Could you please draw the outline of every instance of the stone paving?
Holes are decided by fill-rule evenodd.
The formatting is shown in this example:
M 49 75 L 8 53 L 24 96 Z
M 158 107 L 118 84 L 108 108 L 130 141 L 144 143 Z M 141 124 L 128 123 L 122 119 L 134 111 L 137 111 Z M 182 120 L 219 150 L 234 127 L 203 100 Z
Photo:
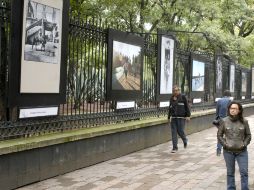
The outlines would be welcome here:
M 216 156 L 216 135 L 217 129 L 214 127 L 188 136 L 189 142 L 187 149 L 184 149 L 181 141 L 179 141 L 179 150 L 176 154 L 170 153 L 172 147 L 171 142 L 166 143 L 140 151 L 115 159 L 82 169 L 37 183 L 20 188 L 17 190 L 106 190 L 226 190 L 226 170 L 223 156 Z M 249 155 L 249 179 L 250 189 L 254 189 L 254 139 L 248 147 Z M 254 138 L 254 116 L 247 117 Z M 237 190 L 240 190 L 240 179 L 238 165 L 236 168 L 236 176 Z

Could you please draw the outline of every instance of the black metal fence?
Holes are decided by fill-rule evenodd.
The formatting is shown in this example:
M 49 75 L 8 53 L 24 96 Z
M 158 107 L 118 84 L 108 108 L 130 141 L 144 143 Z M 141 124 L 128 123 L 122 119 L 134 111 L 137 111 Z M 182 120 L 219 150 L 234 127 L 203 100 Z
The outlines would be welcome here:
M 8 115 L 13 114 L 6 106 L 6 85 L 8 73 L 9 49 L 10 26 L 10 4 L 8 0 L 0 0 L 0 39 L 1 37 L 0 46 L 1 53 L 0 62 L 0 77 L 1 107 L 0 140 L 28 136 L 50 133 L 81 128 L 98 126 L 99 125 L 110 124 L 151 117 L 159 117 L 167 114 L 167 108 L 159 108 L 155 97 L 156 79 L 157 45 L 157 35 L 149 34 L 145 34 L 145 50 L 143 72 L 143 98 L 137 101 L 134 109 L 115 110 L 116 101 L 106 101 L 105 97 L 106 91 L 106 82 L 107 46 L 107 27 L 116 28 L 124 31 L 124 29 L 113 25 L 99 19 L 81 20 L 70 16 L 68 50 L 67 79 L 67 91 L 66 104 L 59 106 L 59 117 L 16 120 L 12 120 L 8 119 Z M 195 105 L 191 105 L 193 110 L 204 109 L 214 107 L 215 89 L 215 72 L 214 55 L 197 52 L 196 53 L 206 57 L 206 76 L 208 79 L 205 85 L 205 90 L 202 103 Z M 177 49 L 176 54 L 176 62 L 174 79 L 184 93 L 188 96 L 190 92 L 190 57 L 191 53 L 183 50 Z M 228 88 L 228 82 L 229 64 L 227 58 L 223 62 L 224 79 L 223 77 L 224 90 Z M 236 81 L 236 90 L 235 99 L 241 99 L 241 81 Z M 236 74 L 236 78 L 240 77 L 242 68 L 237 65 Z M 246 99 L 250 98 L 250 86 L 249 84 Z M 250 71 L 247 74 L 248 81 L 250 78 Z

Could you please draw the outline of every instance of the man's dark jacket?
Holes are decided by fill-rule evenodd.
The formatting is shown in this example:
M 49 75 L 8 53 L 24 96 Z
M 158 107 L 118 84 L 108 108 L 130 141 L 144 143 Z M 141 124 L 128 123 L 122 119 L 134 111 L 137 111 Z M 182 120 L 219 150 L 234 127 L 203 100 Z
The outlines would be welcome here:
M 178 95 L 176 100 L 173 99 L 173 95 L 170 99 L 170 104 L 169 108 L 168 119 L 170 119 L 170 117 L 190 117 L 191 114 L 189 105 L 187 99 L 184 95 L 180 94 Z

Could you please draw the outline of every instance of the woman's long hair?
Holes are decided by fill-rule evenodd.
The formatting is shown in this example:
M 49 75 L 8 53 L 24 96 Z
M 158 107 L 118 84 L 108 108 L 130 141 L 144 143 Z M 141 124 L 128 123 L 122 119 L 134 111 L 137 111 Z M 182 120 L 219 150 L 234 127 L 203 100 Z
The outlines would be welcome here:
M 234 104 L 238 105 L 239 111 L 238 116 L 241 123 L 245 122 L 244 121 L 243 114 L 243 109 L 242 105 L 238 102 L 232 101 L 228 106 L 228 115 L 231 116 L 230 113 L 230 111 L 229 111 L 232 104 Z

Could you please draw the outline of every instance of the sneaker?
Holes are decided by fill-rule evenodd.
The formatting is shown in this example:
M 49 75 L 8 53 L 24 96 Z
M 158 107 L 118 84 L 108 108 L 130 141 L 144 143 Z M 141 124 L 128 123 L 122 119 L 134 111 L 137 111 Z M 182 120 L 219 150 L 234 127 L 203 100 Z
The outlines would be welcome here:
M 179 149 L 172 149 L 171 153 L 176 153 L 178 150 Z
M 187 143 L 188 142 L 184 143 L 184 148 L 187 148 Z

